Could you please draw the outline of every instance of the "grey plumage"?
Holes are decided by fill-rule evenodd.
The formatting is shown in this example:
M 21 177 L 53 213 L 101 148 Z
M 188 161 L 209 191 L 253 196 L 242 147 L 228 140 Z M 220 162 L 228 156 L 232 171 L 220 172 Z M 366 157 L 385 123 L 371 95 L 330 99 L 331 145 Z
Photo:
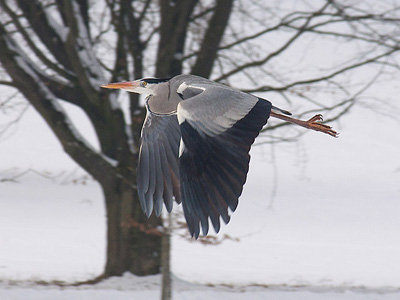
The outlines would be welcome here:
M 227 224 L 230 219 L 229 212 L 236 209 L 247 175 L 250 157 L 249 150 L 255 139 L 271 114 L 280 118 L 289 118 L 271 112 L 271 109 L 287 112 L 275 107 L 268 101 L 201 77 L 190 75 L 179 75 L 169 79 L 143 79 L 129 82 L 110 84 L 102 86 L 108 88 L 118 88 L 147 95 L 146 102 L 147 115 L 142 129 L 137 176 L 137 185 L 140 202 L 146 215 L 150 216 L 153 210 L 160 216 L 163 202 L 170 213 L 174 198 L 178 203 L 182 202 L 184 213 L 191 235 L 197 238 L 201 228 L 204 235 L 209 231 L 209 219 L 217 233 L 220 228 L 220 217 Z
M 140 202 L 144 210 L 148 217 L 153 210 L 153 202 L 155 207 L 155 211 L 158 216 L 161 214 L 161 209 L 163 200 L 169 213 L 172 209 L 172 196 L 175 196 L 176 200 L 180 203 L 179 184 L 179 176 L 178 159 L 179 143 L 181 136 L 178 122 L 175 115 L 159 116 L 148 112 L 142 129 L 141 142 L 139 153 L 138 169 L 137 184 Z

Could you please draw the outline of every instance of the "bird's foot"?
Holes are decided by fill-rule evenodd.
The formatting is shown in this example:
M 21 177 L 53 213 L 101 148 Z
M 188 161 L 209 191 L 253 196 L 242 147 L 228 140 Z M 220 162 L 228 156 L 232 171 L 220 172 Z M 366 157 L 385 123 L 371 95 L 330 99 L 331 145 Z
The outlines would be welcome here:
M 318 114 L 316 115 L 308 120 L 309 121 L 305 121 L 306 127 L 313 130 L 318 131 L 325 133 L 334 137 L 338 137 L 338 133 L 332 129 L 332 127 L 328 125 L 322 124 L 323 118 L 321 114 Z
M 322 132 L 334 137 L 338 137 L 338 133 L 331 128 L 333 127 L 320 123 L 324 120 L 323 119 L 321 114 L 318 114 L 311 118 L 307 121 L 305 121 L 297 119 L 271 111 L 270 116 L 289 122 L 303 127 L 309 129 Z

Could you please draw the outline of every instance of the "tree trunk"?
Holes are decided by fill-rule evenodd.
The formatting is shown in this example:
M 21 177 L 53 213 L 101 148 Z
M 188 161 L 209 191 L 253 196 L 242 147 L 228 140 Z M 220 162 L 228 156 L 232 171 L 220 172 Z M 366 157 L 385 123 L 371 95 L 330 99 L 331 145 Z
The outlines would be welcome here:
M 107 212 L 107 259 L 104 274 L 106 277 L 111 276 L 120 276 L 126 271 L 139 275 L 159 274 L 160 270 L 161 244 L 161 233 L 159 229 L 162 225 L 160 218 L 152 217 L 148 220 L 140 207 L 135 191 L 128 185 L 121 180 L 115 184 L 110 184 L 102 186 L 106 202 Z

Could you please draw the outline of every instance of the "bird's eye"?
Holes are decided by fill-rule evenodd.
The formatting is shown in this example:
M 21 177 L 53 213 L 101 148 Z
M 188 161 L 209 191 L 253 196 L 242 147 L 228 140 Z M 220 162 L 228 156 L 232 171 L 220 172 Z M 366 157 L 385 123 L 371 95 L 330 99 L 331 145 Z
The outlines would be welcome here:
M 141 87 L 146 87 L 147 86 L 147 82 L 143 81 L 140 83 Z

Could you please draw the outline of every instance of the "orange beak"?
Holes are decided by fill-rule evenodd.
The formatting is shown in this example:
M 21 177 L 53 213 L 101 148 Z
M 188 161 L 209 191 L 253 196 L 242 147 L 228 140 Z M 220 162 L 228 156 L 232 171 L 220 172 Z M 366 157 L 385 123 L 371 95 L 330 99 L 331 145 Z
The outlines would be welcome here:
M 127 82 L 111 83 L 103 85 L 101 85 L 102 88 L 117 89 L 130 89 L 135 88 L 139 86 L 139 82 L 137 81 L 125 81 Z

